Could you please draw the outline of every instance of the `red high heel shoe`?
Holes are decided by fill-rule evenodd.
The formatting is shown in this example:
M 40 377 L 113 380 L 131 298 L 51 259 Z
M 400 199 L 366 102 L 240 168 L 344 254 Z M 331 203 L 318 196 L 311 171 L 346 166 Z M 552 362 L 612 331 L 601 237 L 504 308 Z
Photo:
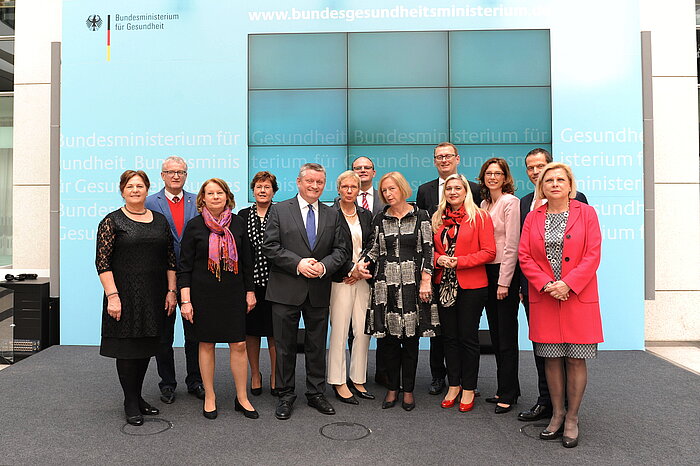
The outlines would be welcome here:
M 459 411 L 463 413 L 471 411 L 473 409 L 475 401 L 475 393 L 474 395 L 471 402 L 469 403 L 462 403 L 460 399 L 460 402 L 459 407 Z
M 450 400 L 448 400 L 444 399 L 441 403 L 441 407 L 444 408 L 452 408 L 455 404 L 456 400 L 456 396 L 454 399 Z

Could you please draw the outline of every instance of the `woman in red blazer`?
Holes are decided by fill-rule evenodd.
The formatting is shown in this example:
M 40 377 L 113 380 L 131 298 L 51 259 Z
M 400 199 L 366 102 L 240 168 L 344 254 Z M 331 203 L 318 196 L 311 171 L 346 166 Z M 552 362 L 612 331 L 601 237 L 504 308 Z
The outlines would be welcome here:
M 520 266 L 529 283 L 530 319 L 530 338 L 535 344 L 536 354 L 545 358 L 545 371 L 553 405 L 553 414 L 549 425 L 539 436 L 543 439 L 555 439 L 563 435 L 563 445 L 570 448 L 578 445 L 578 412 L 583 397 L 587 379 L 586 359 L 596 357 L 598 343 L 603 341 L 596 272 L 600 262 L 601 248 L 601 232 L 595 210 L 590 206 L 575 200 L 576 190 L 574 178 L 569 165 L 554 162 L 547 165 L 540 174 L 535 195 L 547 203 L 528 214 L 523 226 L 519 249 Z M 564 408 L 566 393 L 568 400 L 568 411 Z
M 455 401 L 461 392 L 459 410 L 464 413 L 473 409 L 479 366 L 479 351 L 478 330 L 480 318 L 487 299 L 488 281 L 484 264 L 492 261 L 496 255 L 493 224 L 489 214 L 474 204 L 467 179 L 460 174 L 453 174 L 446 179 L 442 199 L 432 219 L 435 253 L 435 269 L 434 280 L 438 302 L 438 310 L 442 330 L 449 389 L 441 404 L 444 409 L 455 405 Z

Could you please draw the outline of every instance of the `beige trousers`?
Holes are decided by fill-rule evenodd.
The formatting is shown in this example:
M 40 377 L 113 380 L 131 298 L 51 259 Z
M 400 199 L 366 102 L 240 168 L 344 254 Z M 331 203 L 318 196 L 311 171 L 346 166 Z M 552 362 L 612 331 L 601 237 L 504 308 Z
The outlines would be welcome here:
M 346 343 L 351 323 L 354 337 L 350 363 L 350 380 L 358 384 L 366 384 L 366 378 L 368 350 L 371 336 L 364 334 L 366 313 L 369 304 L 370 288 L 366 280 L 361 280 L 352 285 L 333 282 L 331 291 L 330 304 L 330 322 L 331 326 L 330 343 L 327 361 L 327 380 L 329 384 L 338 385 L 346 383 Z

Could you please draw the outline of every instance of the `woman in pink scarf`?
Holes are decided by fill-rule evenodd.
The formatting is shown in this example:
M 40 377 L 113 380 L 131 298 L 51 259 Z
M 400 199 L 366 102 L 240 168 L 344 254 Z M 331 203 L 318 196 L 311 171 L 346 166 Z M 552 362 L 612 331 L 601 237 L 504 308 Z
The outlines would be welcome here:
M 180 267 L 177 276 L 181 300 L 180 304 L 182 317 L 193 323 L 196 338 L 199 342 L 199 362 L 205 393 L 203 416 L 214 420 L 217 416 L 216 396 L 214 391 L 215 345 L 219 342 L 229 343 L 230 363 L 236 388 L 235 410 L 241 412 L 248 418 L 257 419 L 258 413 L 247 398 L 247 356 L 245 342 L 245 316 L 255 305 L 252 258 L 245 221 L 230 211 L 235 205 L 234 198 L 226 182 L 220 179 L 212 178 L 203 184 L 197 196 L 197 206 L 201 214 L 187 223 L 181 243 Z

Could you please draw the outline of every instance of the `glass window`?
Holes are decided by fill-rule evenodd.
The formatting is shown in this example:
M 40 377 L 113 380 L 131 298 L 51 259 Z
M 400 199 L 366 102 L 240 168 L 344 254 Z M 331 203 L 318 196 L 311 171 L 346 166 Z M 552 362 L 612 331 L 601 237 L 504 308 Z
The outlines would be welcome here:
M 0 267 L 4 266 L 8 266 L 12 264 L 12 193 L 13 183 L 12 178 L 13 164 L 12 142 L 13 120 L 13 95 L 0 95 Z

